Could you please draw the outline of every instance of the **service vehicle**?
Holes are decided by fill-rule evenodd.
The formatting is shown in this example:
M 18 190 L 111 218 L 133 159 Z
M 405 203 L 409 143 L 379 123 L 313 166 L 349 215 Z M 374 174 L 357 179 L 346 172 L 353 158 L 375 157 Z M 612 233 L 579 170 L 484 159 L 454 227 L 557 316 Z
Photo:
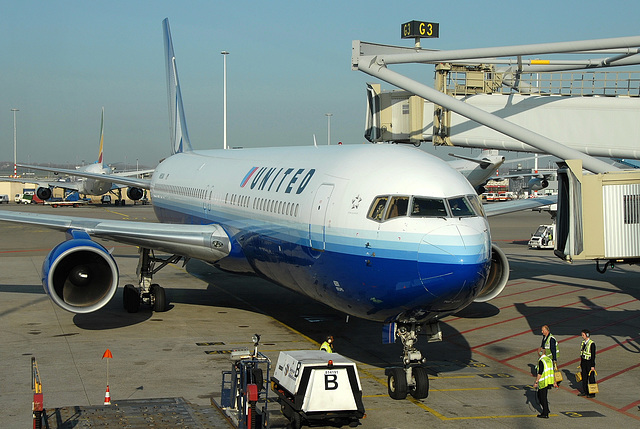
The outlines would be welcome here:
M 75 200 L 67 200 L 55 198 L 51 198 L 51 199 L 44 202 L 45 205 L 49 205 L 54 208 L 67 206 L 68 207 L 78 207 L 82 205 L 86 205 L 87 201 L 83 199 Z
M 9 204 L 9 196 L 6 194 L 1 194 L 0 197 L 0 204 L 3 203 Z
M 283 413 L 289 419 L 292 428 L 297 429 L 303 425 L 331 424 L 340 425 L 345 424 L 356 425 L 365 414 L 362 398 L 362 390 L 355 363 L 340 354 L 316 350 L 300 350 L 296 351 L 281 351 L 272 378 L 272 389 L 276 394 Z
M 555 232 L 556 227 L 555 223 L 550 225 L 540 225 L 537 229 L 532 235 L 528 243 L 528 248 L 547 249 L 554 249 L 555 245 Z

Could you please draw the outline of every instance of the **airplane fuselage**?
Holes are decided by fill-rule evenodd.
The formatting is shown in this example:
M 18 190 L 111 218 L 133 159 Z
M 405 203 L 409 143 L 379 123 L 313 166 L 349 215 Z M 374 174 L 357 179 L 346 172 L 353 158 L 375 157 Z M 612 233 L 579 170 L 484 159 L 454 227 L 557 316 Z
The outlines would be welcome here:
M 198 151 L 176 154 L 159 164 L 152 178 L 151 193 L 157 218 L 163 222 L 197 224 L 219 223 L 225 229 L 233 245 L 230 256 L 213 263 L 223 269 L 236 272 L 253 272 L 273 282 L 297 291 L 349 314 L 377 321 L 424 321 L 450 314 L 471 303 L 486 282 L 491 262 L 490 228 L 474 191 L 467 180 L 441 160 L 414 148 L 380 145 L 344 145 L 320 147 L 294 147 Z M 456 215 L 452 202 L 462 198 L 473 203 L 476 211 L 462 216 Z M 418 205 L 442 203 L 441 214 L 420 215 Z M 386 204 L 385 215 L 378 214 L 375 207 Z M 398 215 L 396 204 L 403 206 Z
M 106 193 L 111 190 L 113 185 L 112 182 L 87 178 L 82 178 L 79 188 L 79 193 L 89 195 L 101 195 Z M 111 172 L 109 168 L 99 163 L 93 163 L 85 166 L 81 168 L 81 171 L 90 173 L 105 174 L 110 174 Z

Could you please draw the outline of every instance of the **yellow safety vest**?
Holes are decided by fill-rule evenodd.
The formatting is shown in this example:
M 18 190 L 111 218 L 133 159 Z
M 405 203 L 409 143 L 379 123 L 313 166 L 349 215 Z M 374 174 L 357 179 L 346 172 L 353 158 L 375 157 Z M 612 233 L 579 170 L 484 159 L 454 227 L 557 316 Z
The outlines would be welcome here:
M 554 335 L 549 334 L 544 344 L 544 349 L 545 355 L 551 358 L 553 358 L 553 356 L 550 347 L 550 340 L 551 338 L 555 339 L 556 338 L 552 336 Z M 559 354 L 559 347 L 557 339 L 556 341 L 556 359 L 558 358 Z
M 331 344 L 326 341 L 321 345 L 320 350 L 330 353 L 333 353 L 333 350 Z
M 542 389 L 550 385 L 553 385 L 555 380 L 554 375 L 553 362 L 552 364 L 551 358 L 545 355 L 541 355 L 539 359 L 543 364 L 543 372 L 538 382 L 538 388 Z
M 581 352 L 581 357 L 585 359 L 586 360 L 590 360 L 591 358 L 591 347 L 590 347 L 593 342 L 590 338 L 586 341 L 582 341 Z

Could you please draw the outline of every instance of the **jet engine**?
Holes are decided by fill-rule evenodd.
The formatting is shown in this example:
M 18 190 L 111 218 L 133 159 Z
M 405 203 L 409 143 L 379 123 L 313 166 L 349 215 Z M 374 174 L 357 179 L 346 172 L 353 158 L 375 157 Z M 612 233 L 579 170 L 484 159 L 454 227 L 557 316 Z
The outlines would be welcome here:
M 144 193 L 145 192 L 141 189 L 136 187 L 129 187 L 127 190 L 127 194 L 128 198 L 135 201 L 139 200 L 143 197 Z
M 78 233 L 84 235 L 88 238 L 75 238 L 64 242 L 55 247 L 44 260 L 42 271 L 42 280 L 45 291 L 56 304 L 65 310 L 76 313 L 88 313 L 98 310 L 109 302 L 117 290 L 119 274 L 115 261 L 106 249 L 99 244 L 89 239 L 87 233 Z
M 483 289 L 473 302 L 486 302 L 498 296 L 505 287 L 509 277 L 509 265 L 507 257 L 501 249 L 494 244 L 492 244 L 492 262 L 487 281 Z
M 528 189 L 532 191 L 535 191 L 543 189 L 548 187 L 549 184 L 547 180 L 543 178 L 536 177 L 529 180 L 528 185 Z
M 44 201 L 50 199 L 52 196 L 52 192 L 51 188 L 45 187 L 38 187 L 36 191 L 36 193 L 37 197 Z

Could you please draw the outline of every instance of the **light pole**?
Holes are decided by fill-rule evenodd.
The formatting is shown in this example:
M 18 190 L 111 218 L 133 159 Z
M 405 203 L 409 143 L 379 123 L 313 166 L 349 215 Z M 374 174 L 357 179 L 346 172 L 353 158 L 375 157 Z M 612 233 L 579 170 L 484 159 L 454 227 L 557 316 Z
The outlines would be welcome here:
M 229 52 L 227 51 L 222 51 L 221 53 L 223 56 L 223 69 L 224 67 L 223 76 L 223 148 L 227 150 L 227 72 L 226 59 Z
M 333 116 L 333 114 L 331 113 L 326 113 L 325 115 L 327 116 L 328 120 L 328 145 L 330 145 L 331 135 L 331 116 Z
M 13 177 L 17 179 L 17 137 L 16 116 L 16 112 L 20 110 L 16 108 L 12 108 L 11 110 L 13 113 L 13 124 L 14 146 L 14 173 Z

